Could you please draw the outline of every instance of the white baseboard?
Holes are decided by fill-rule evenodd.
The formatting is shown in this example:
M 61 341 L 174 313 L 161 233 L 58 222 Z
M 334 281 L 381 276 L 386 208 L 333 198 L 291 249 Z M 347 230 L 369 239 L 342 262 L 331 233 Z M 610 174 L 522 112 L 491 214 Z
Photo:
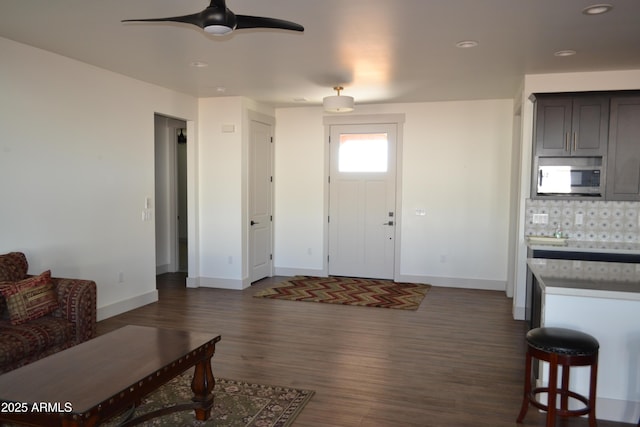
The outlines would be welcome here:
M 153 291 L 111 304 L 106 306 L 100 307 L 97 310 L 97 322 L 123 313 L 158 301 L 158 294 L 157 290 L 153 290 Z
M 596 417 L 600 419 L 636 425 L 640 417 L 640 402 L 618 400 L 597 396 L 596 401 Z
M 484 290 L 505 291 L 506 289 L 507 282 L 505 281 L 480 279 L 456 278 L 449 277 L 427 276 L 403 275 L 402 274 L 395 280 L 400 282 L 417 283 L 429 284 L 433 286 L 472 289 Z
M 187 287 L 192 288 L 204 287 L 213 288 L 237 290 L 242 290 L 248 288 L 251 284 L 248 279 L 228 279 L 222 278 L 200 277 L 187 277 Z
M 625 423 L 629 423 L 635 426 L 640 418 L 640 402 L 608 398 L 597 394 L 596 399 L 596 419 Z M 569 405 L 569 409 L 583 408 L 583 404 L 571 398 Z M 539 401 L 543 404 L 547 404 L 546 394 L 544 393 L 539 396 Z M 536 382 L 536 387 L 546 387 L 547 383 L 537 379 Z M 587 391 L 573 390 L 583 394 Z M 542 364 L 546 362 L 539 362 Z M 530 407 L 530 410 L 534 408 Z
M 189 288 L 198 288 L 199 286 L 199 281 L 197 277 L 192 277 L 188 276 L 186 279 L 186 287 Z
M 299 276 L 327 277 L 327 272 L 323 270 L 313 269 L 285 268 L 287 267 L 274 267 L 274 275 L 279 276 L 286 276 L 288 277 Z
M 526 307 L 514 306 L 512 310 L 512 313 L 514 320 L 525 320 L 526 318 Z
M 156 275 L 158 275 L 168 273 L 170 272 L 170 266 L 169 264 L 165 264 L 163 265 L 157 265 L 156 268 Z

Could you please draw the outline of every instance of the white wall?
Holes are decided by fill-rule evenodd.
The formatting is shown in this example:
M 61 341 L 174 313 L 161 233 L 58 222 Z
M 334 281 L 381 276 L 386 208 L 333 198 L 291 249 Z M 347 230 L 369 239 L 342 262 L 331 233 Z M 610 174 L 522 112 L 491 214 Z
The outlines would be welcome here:
M 524 237 L 525 226 L 524 221 L 525 213 L 524 204 L 530 193 L 532 145 L 533 135 L 533 116 L 534 104 L 529 98 L 534 93 L 572 92 L 585 91 L 614 90 L 635 90 L 640 89 L 640 70 L 599 72 L 526 75 L 524 79 L 524 87 L 521 99 L 516 101 L 521 103 L 522 113 L 521 139 L 522 143 L 521 158 L 521 176 L 519 196 L 520 213 L 517 236 L 518 241 L 517 250 L 516 283 L 513 301 L 513 314 L 515 319 L 525 319 L 526 290 L 526 245 Z
M 445 102 L 357 106 L 355 114 L 405 114 L 403 147 L 401 256 L 399 278 L 403 280 L 416 280 L 442 286 L 458 286 L 504 290 L 507 278 L 507 250 L 508 246 L 510 177 L 513 104 L 511 100 L 489 100 L 482 101 Z M 325 215 L 325 144 L 322 109 L 313 108 L 289 108 L 276 110 L 275 259 L 276 271 L 305 274 L 324 271 Z M 426 209 L 427 216 L 415 216 L 415 209 Z
M 274 264 L 277 274 L 294 274 L 298 273 L 313 275 L 323 274 L 324 234 L 325 227 L 324 192 L 325 155 L 323 119 L 322 110 L 316 107 L 308 108 L 289 108 L 276 110 L 275 154 L 275 165 L 274 246 Z
M 158 299 L 155 287 L 154 221 L 141 221 L 145 198 L 154 196 L 154 113 L 194 120 L 197 116 L 197 102 L 195 98 L 135 80 L 57 55 L 0 38 L 0 164 L 0 252 L 25 251 L 30 264 L 30 274 L 51 269 L 54 276 L 93 279 L 98 284 L 98 318 L 103 318 Z
M 200 245 L 200 263 L 201 267 L 193 284 L 201 286 L 224 286 L 224 282 L 241 279 L 242 243 L 241 233 L 242 201 L 242 98 L 208 98 L 199 100 L 199 164 L 201 185 L 199 194 L 200 214 L 200 231 L 202 238 Z M 223 132 L 222 125 L 234 125 L 234 132 Z M 217 284 L 206 278 L 217 279 Z
M 273 116 L 273 110 L 244 97 L 221 97 L 199 99 L 199 140 L 198 144 L 199 166 L 199 230 L 200 235 L 199 258 L 199 269 L 190 269 L 189 286 L 198 286 L 239 289 L 249 286 L 248 261 L 248 148 L 249 141 L 248 124 L 250 112 Z

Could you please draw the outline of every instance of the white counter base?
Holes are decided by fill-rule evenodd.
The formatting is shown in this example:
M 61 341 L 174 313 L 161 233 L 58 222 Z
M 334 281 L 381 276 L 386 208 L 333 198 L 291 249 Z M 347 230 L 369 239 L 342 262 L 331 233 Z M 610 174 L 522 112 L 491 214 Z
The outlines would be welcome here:
M 637 424 L 640 415 L 640 282 L 636 276 L 636 265 L 609 263 L 601 268 L 598 264 L 586 261 L 546 260 L 537 260 L 529 260 L 529 265 L 542 291 L 541 325 L 570 328 L 593 335 L 600 343 L 596 414 L 598 419 Z M 589 368 L 572 368 L 571 387 L 581 394 L 588 394 Z

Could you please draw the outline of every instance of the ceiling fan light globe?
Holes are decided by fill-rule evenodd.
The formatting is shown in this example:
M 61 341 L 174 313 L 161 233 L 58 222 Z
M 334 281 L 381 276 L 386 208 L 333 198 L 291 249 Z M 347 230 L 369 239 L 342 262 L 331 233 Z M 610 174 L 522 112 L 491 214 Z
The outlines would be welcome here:
M 213 35 L 220 36 L 228 34 L 232 32 L 233 28 L 223 25 L 209 25 L 204 27 L 204 31 L 208 33 Z

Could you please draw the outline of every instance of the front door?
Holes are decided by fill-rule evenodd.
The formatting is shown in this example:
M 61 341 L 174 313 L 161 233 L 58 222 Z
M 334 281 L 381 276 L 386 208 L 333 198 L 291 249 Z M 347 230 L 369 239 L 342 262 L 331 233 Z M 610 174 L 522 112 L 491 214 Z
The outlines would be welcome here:
M 396 214 L 395 209 L 396 167 L 396 144 L 397 124 L 370 124 L 365 125 L 331 125 L 330 138 L 329 235 L 329 275 L 387 279 L 394 279 L 395 236 Z
M 250 125 L 249 169 L 250 189 L 249 223 L 250 280 L 253 282 L 272 275 L 272 163 L 271 144 L 272 126 L 252 119 Z

